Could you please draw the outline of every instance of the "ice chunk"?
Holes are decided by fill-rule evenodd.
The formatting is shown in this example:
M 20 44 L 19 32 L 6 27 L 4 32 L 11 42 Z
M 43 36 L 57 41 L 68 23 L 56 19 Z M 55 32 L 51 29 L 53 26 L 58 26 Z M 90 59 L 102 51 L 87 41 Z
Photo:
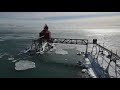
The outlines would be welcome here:
M 1 58 L 4 56 L 0 55 L 0 59 Z
M 57 49 L 55 53 L 58 54 L 62 54 L 63 55 L 68 54 L 68 52 L 64 50 L 60 49 L 58 49 L 58 51 Z
M 34 62 L 26 60 L 27 61 L 21 60 L 20 61 L 15 63 L 15 70 L 25 70 L 29 69 L 34 68 L 36 67 Z
M 15 60 L 13 59 L 15 58 L 12 57 L 8 58 L 8 60 Z
M 89 68 L 88 71 L 89 75 L 93 78 L 97 78 L 92 68 Z
M 67 60 L 69 59 L 64 59 Z
M 78 53 L 77 54 L 77 55 L 81 55 L 81 52 L 80 52 Z
M 28 53 L 31 49 L 29 47 L 28 49 L 23 51 L 23 53 Z
M 42 51 L 44 52 L 45 50 L 46 45 L 47 47 L 47 42 L 45 42 L 42 47 Z
M 16 62 L 18 60 L 14 60 L 11 62 Z
M 82 73 L 87 73 L 87 69 L 82 69 Z
M 0 41 L 6 41 L 1 39 L 0 39 Z
M 0 58 L 4 57 L 2 56 L 9 55 L 6 53 L 2 54 L 1 52 L 0 54 Z
M 44 52 L 42 51 L 38 52 L 35 53 L 39 54 L 44 54 Z
M 56 44 L 56 48 L 63 49 L 74 49 L 76 47 L 74 45 L 68 44 L 67 45 L 63 44 Z

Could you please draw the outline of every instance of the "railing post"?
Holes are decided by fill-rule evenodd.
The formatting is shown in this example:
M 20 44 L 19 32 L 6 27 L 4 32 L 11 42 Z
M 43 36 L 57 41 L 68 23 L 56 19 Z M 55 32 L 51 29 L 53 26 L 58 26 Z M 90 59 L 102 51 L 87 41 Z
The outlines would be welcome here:
M 88 41 L 87 39 L 86 48 L 85 58 L 88 58 Z

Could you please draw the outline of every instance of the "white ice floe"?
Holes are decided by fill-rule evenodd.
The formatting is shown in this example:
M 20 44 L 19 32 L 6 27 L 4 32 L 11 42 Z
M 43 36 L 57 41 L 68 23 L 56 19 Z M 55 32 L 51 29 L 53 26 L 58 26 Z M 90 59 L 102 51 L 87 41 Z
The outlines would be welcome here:
M 11 62 L 16 62 L 18 60 L 14 60 Z
M 6 53 L 2 54 L 1 52 L 0 54 L 0 58 L 4 57 L 2 56 L 9 55 Z
M 23 53 L 26 53 L 30 51 L 31 49 L 30 48 L 28 49 L 23 51 Z
M 15 58 L 12 57 L 8 58 L 8 60 L 15 60 L 13 59 Z
M 45 54 L 43 53 L 47 50 L 45 49 L 49 49 L 46 47 L 48 43 L 46 41 L 42 46 L 41 50 L 38 52 L 35 53 L 40 54 Z
M 92 68 L 89 68 L 88 71 L 89 75 L 93 78 L 97 78 L 97 77 L 94 72 Z
M 65 50 L 62 49 L 72 49 L 74 47 L 70 47 L 63 44 L 53 44 L 53 49 L 50 50 L 53 51 L 54 49 L 56 54 L 59 54 L 64 55 L 69 53 Z
M 48 43 L 46 41 L 42 46 L 42 52 L 43 52 L 47 49 L 44 47 L 46 47 Z
M 69 59 L 64 59 L 67 60 Z
M 35 53 L 37 54 L 44 54 L 44 52 L 42 51 L 38 52 Z
M 85 51 L 85 47 L 83 46 L 76 45 L 75 49 L 77 49 L 75 50 L 82 52 L 80 51 Z
M 0 55 L 0 59 L 1 58 L 4 56 Z
M 77 55 L 81 55 L 81 52 L 80 52 L 78 53 L 77 54 Z
M 87 73 L 87 69 L 82 69 L 82 73 Z
M 25 70 L 29 69 L 34 68 L 36 67 L 34 62 L 26 60 L 27 61 L 21 60 L 20 61 L 15 63 L 15 70 Z
M 57 54 L 62 54 L 63 55 L 68 54 L 68 52 L 64 50 L 60 49 L 58 49 L 54 52 Z

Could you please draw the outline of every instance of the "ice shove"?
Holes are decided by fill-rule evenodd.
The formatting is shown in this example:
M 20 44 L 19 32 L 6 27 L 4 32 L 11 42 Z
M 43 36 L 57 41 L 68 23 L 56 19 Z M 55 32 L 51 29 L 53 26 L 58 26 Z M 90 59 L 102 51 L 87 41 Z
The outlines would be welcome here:
M 26 60 L 20 60 L 20 61 L 15 63 L 15 70 L 25 70 L 29 69 L 34 68 L 36 67 L 34 62 Z

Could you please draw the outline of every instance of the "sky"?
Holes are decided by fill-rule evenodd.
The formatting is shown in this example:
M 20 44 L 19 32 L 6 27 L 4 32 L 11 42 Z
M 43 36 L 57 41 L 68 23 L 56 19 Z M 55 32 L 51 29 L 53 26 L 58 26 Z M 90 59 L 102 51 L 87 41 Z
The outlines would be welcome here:
M 50 27 L 59 28 L 67 28 L 65 27 L 74 28 L 83 28 L 87 29 L 92 28 L 98 28 L 96 29 L 101 28 L 99 29 L 104 28 L 120 28 L 120 12 L 0 12 L 0 24 L 6 24 L 4 23 L 11 24 L 22 24 L 32 26 L 39 26 L 41 23 L 42 25 L 46 23 L 50 25 L 52 26 Z

